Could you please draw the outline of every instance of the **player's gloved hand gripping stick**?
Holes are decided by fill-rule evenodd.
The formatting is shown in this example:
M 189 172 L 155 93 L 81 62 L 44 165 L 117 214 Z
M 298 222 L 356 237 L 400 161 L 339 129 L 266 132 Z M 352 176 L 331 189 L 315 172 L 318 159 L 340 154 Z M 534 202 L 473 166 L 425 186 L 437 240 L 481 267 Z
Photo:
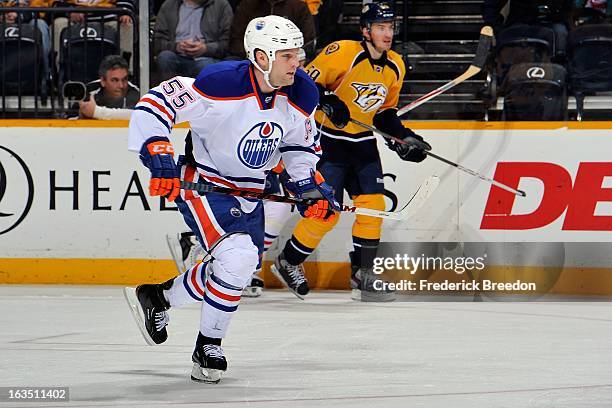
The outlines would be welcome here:
M 169 201 L 174 201 L 180 192 L 180 186 L 179 173 L 173 157 L 174 150 L 172 145 L 167 137 L 155 136 L 148 139 L 143 145 L 140 152 L 140 158 L 142 162 L 151 172 L 151 176 L 149 188 L 149 192 L 151 196 L 166 196 Z
M 427 153 L 432 147 L 421 137 L 408 128 L 404 128 L 404 135 L 400 138 L 406 142 L 406 144 L 399 143 L 391 139 L 386 139 L 387 146 L 392 150 L 396 152 L 400 158 L 406 161 L 419 162 L 423 161 L 427 157 Z
M 346 104 L 332 91 L 326 89 L 321 85 L 317 83 L 316 85 L 319 91 L 319 106 L 322 110 L 336 127 L 342 129 L 347 125 L 350 119 L 350 112 Z
M 311 177 L 306 179 L 287 183 L 287 189 L 299 199 L 307 199 L 316 200 L 314 204 L 295 204 L 301 215 L 306 218 L 315 218 L 327 221 L 333 219 L 334 211 L 341 211 L 341 206 L 335 198 L 333 189 L 330 185 L 326 183 L 321 173 L 315 171 L 311 168 Z

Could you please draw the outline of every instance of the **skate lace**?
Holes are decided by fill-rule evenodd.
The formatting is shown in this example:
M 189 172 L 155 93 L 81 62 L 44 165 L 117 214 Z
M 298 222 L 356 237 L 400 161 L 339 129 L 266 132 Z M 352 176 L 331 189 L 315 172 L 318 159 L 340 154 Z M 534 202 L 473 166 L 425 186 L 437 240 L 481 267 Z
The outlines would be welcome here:
M 157 331 L 160 331 L 168 324 L 169 320 L 169 316 L 165 311 L 161 311 L 159 312 L 155 312 L 155 327 Z
M 223 351 L 221 347 L 216 345 L 204 344 L 203 349 L 204 353 L 207 357 L 218 358 L 220 359 L 225 357 L 224 356 Z
M 302 269 L 300 265 L 292 265 L 288 263 L 286 263 L 286 268 L 290 277 L 295 285 L 298 286 L 306 281 L 305 277 L 302 272 Z

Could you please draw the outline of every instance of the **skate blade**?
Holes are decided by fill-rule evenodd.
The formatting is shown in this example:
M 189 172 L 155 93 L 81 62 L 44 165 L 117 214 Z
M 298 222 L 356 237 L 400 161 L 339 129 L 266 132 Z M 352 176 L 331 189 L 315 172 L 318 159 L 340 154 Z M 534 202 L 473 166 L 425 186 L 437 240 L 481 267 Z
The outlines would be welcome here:
M 193 381 L 207 383 L 214 383 L 214 384 L 218 383 L 221 379 L 223 371 L 220 370 L 203 368 L 198 364 L 194 363 L 191 374 L 191 378 Z
M 274 264 L 271 267 L 271 271 L 284 286 L 292 293 L 298 298 L 301 300 L 304 300 L 304 297 L 298 293 L 290 287 L 288 285 L 282 277 L 278 271 Z
M 357 289 L 352 289 L 351 294 L 351 299 L 356 301 L 365 302 L 391 302 L 396 300 L 396 296 L 394 292 L 390 293 L 380 292 L 372 292 L 364 291 Z
M 263 288 L 259 287 L 247 287 L 245 288 L 244 288 L 242 293 L 242 297 L 248 297 L 252 298 L 259 297 L 261 296 L 263 292 Z
M 177 268 L 179 274 L 183 273 L 186 269 L 184 263 L 182 259 L 182 250 L 180 250 L 180 234 L 177 238 L 177 234 L 166 234 L 166 239 L 169 250 Z M 180 251 L 177 253 L 177 248 Z M 178 244 L 178 248 L 177 247 L 176 244 Z M 173 241 L 178 240 L 175 242 Z
M 157 345 L 149 335 L 146 329 L 144 321 L 144 316 L 138 300 L 136 294 L 136 289 L 131 287 L 126 287 L 123 289 L 123 293 L 137 326 L 148 345 L 154 346 Z

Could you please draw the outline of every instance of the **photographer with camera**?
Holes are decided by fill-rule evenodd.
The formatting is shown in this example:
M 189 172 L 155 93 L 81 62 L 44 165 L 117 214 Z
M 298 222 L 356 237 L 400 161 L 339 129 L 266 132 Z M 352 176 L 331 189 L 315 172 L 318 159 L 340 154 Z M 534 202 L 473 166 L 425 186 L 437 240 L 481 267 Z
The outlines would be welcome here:
M 79 101 L 79 117 L 83 118 L 108 120 L 117 119 L 122 119 L 129 120 L 133 109 L 140 98 L 139 90 L 135 85 L 128 81 L 128 63 L 121 57 L 117 55 L 111 55 L 104 58 L 101 63 L 99 69 L 100 79 L 89 83 L 86 87 L 88 98 L 83 98 L 84 100 Z

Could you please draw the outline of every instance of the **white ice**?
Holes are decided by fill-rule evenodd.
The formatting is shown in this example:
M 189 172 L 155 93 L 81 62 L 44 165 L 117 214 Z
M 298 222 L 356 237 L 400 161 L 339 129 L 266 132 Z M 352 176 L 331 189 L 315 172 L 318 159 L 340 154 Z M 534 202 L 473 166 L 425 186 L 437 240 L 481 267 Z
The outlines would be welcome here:
M 70 403 L 0 403 L 4 406 L 85 407 L 213 406 L 228 407 L 448 407 L 457 408 L 494 407 L 525 408 L 612 407 L 612 302 L 549 302 L 537 303 L 397 302 L 390 304 L 362 304 L 351 301 L 347 292 L 314 292 L 304 302 L 283 291 L 267 291 L 260 299 L 243 299 L 224 345 L 230 367 L 219 385 L 196 384 L 189 379 L 192 350 L 199 322 L 200 308 L 196 305 L 171 312 L 168 342 L 154 347 L 146 345 L 132 319 L 119 287 L 47 286 L 0 286 L 0 386 L 70 386 Z

